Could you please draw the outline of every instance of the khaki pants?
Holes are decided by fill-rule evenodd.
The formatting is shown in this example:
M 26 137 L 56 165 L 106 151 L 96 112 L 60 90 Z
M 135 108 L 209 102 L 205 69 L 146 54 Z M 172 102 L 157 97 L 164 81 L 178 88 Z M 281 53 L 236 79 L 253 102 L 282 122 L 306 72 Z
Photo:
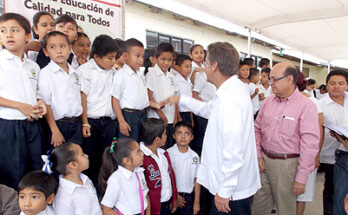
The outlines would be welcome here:
M 283 160 L 279 159 L 272 159 L 263 154 L 263 157 L 265 161 L 266 171 L 265 173 L 261 173 L 261 179 L 262 187 L 254 196 L 252 207 L 252 215 L 266 215 L 270 214 L 275 204 L 279 215 L 296 215 L 296 197 L 293 193 L 293 185 L 296 176 L 298 163 L 298 158 L 292 158 Z

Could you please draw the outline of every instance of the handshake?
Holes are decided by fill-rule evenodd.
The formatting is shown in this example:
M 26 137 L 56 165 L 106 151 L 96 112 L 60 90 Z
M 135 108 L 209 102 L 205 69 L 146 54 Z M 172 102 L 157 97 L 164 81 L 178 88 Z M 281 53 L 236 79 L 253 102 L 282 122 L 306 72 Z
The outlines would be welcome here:
M 158 102 L 150 101 L 150 105 L 151 107 L 156 109 L 160 109 L 164 108 L 167 104 L 178 104 L 179 100 L 180 100 L 180 96 L 178 95 L 174 95 L 170 97 L 169 97 L 166 99 L 162 101 Z

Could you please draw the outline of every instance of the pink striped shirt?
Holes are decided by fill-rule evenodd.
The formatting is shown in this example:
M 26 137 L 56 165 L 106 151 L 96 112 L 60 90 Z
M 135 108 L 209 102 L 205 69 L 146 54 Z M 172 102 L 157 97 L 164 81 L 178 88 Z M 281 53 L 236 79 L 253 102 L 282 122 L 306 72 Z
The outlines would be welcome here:
M 258 157 L 262 157 L 262 148 L 269 151 L 277 153 L 291 154 L 293 153 L 300 154 L 297 174 L 295 180 L 300 183 L 305 184 L 308 176 L 313 170 L 315 167 L 315 156 L 317 155 L 319 148 L 319 139 L 320 135 L 317 110 L 315 105 L 312 101 L 301 94 L 296 87 L 296 89 L 293 94 L 282 102 L 277 96 L 273 95 L 264 100 L 261 107 L 257 118 L 255 122 L 255 133 Z

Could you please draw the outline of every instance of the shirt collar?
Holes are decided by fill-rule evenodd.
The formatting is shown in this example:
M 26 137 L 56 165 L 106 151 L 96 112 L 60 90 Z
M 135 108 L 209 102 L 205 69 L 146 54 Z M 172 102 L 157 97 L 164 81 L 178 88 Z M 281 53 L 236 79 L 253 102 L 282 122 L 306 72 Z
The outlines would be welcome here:
M 332 99 L 329 95 L 329 93 L 327 93 L 324 98 L 321 98 L 324 100 L 325 104 L 336 103 L 333 99 L 332 101 Z M 348 97 L 347 93 L 344 93 L 344 104 L 348 101 Z
M 126 72 L 131 75 L 136 75 L 140 72 L 139 71 L 138 69 L 135 73 L 132 68 L 126 64 L 125 63 L 122 69 Z
M 20 57 L 17 56 L 13 54 L 6 49 L 3 49 L 1 52 L 4 57 L 9 60 L 19 60 L 21 61 Z M 24 57 L 23 55 L 23 62 L 28 60 L 26 53 L 23 53 Z
M 295 85 L 295 89 L 293 93 L 288 97 L 282 101 L 281 100 L 278 96 L 275 95 L 274 98 L 275 99 L 279 102 L 287 101 L 291 101 L 298 97 L 300 95 L 302 95 L 296 86 Z
M 109 70 L 105 70 L 99 67 L 95 61 L 94 58 L 92 58 L 88 61 L 90 62 L 90 67 L 91 69 L 95 69 L 100 72 L 106 72 L 113 71 L 115 70 L 114 66 L 113 68 Z
M 146 146 L 145 145 L 142 141 L 140 144 L 140 147 L 143 152 L 146 156 L 150 156 L 153 155 L 155 156 L 153 152 Z M 162 154 L 166 151 L 160 148 L 157 148 L 157 152 L 159 153 L 163 153 Z
M 130 179 L 133 174 L 133 173 L 138 172 L 136 173 L 140 173 L 144 171 L 144 169 L 140 167 L 136 167 L 133 172 L 119 165 L 118 168 L 118 169 L 121 173 L 123 175 L 128 179 Z
M 49 64 L 48 63 L 48 67 L 54 72 L 56 72 L 60 71 L 65 72 L 60 66 L 53 61 L 51 60 Z M 76 72 L 76 70 L 68 63 L 67 63 L 69 71 L 69 75 L 70 75 Z
M 190 78 L 188 77 L 186 80 L 178 71 L 176 76 L 180 81 L 189 82 L 190 82 Z
M 81 187 L 87 187 L 87 183 L 88 177 L 82 173 L 80 175 L 81 180 L 83 183 L 83 185 L 77 184 L 64 178 L 63 175 L 60 175 L 59 178 L 59 183 L 61 187 L 68 191 L 69 194 L 72 194 L 76 188 Z
M 219 95 L 220 96 L 229 85 L 230 81 L 231 83 L 234 82 L 235 80 L 239 80 L 242 84 L 243 82 L 240 81 L 236 75 L 234 75 L 232 76 L 223 82 L 221 86 L 216 90 L 216 95 Z
M 155 66 L 155 68 L 154 66 L 157 75 L 161 75 L 165 76 L 165 74 L 164 73 L 158 65 L 157 63 Z M 167 73 L 168 75 L 168 72 Z

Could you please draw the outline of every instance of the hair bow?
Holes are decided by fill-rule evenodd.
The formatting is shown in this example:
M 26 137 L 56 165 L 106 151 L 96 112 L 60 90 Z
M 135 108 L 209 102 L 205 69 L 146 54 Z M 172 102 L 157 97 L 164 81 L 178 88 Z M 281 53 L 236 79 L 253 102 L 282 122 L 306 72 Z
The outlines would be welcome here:
M 116 143 L 116 137 L 114 137 L 110 147 L 110 153 L 111 155 L 114 151 L 114 147 Z
M 49 159 L 51 157 L 48 155 L 41 155 L 41 157 L 44 162 L 44 164 L 42 170 L 43 171 L 49 174 L 52 174 L 52 169 L 51 171 L 52 163 Z

